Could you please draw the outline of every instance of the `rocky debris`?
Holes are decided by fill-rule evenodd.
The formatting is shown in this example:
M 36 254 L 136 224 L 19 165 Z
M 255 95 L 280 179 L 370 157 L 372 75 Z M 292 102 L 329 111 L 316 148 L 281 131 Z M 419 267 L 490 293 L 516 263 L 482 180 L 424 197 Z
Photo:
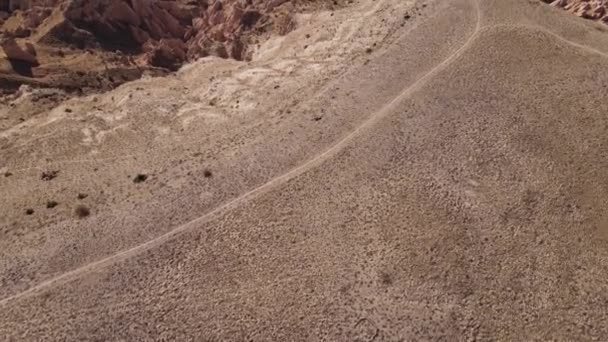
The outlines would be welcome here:
M 247 59 L 246 49 L 249 42 L 245 37 L 244 33 L 254 30 L 261 30 L 274 24 L 280 24 L 278 18 L 287 16 L 292 21 L 291 14 L 294 10 L 285 5 L 285 12 L 277 11 L 275 15 L 275 22 L 273 23 L 269 15 L 278 7 L 285 4 L 288 0 L 258 1 L 244 3 L 216 1 L 194 19 L 192 27 L 187 34 L 188 56 L 190 60 L 209 55 L 214 55 L 225 58 L 233 58 L 238 60 Z M 286 34 L 293 26 L 289 30 L 281 29 L 276 31 L 280 34 Z
M 164 38 L 158 41 L 149 40 L 144 44 L 143 49 L 145 53 L 143 55 L 140 59 L 140 64 L 148 64 L 172 70 L 178 69 L 183 63 L 187 61 L 186 44 L 181 40 L 172 38 L 168 39 Z
M 608 24 L 608 0 L 542 0 L 546 3 L 548 3 L 553 6 L 562 8 L 580 17 L 603 22 L 603 23 Z

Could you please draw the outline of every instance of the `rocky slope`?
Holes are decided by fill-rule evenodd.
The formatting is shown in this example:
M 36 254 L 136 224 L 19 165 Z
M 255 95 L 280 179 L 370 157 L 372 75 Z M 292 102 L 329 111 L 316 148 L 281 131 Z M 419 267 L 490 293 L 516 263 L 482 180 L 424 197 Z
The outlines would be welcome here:
M 285 34 L 295 27 L 294 13 L 317 7 L 336 6 L 338 2 L 327 4 L 323 2 L 290 0 L 208 0 L 147 1 L 141 0 L 4 0 L 0 2 L 0 42 L 5 55 L 0 61 L 0 76 L 3 80 L 3 89 L 13 91 L 21 84 L 55 87 L 79 91 L 90 89 L 106 89 L 141 76 L 145 71 L 162 72 L 168 70 L 175 70 L 185 63 L 207 56 L 245 60 L 250 59 L 254 46 L 274 34 Z

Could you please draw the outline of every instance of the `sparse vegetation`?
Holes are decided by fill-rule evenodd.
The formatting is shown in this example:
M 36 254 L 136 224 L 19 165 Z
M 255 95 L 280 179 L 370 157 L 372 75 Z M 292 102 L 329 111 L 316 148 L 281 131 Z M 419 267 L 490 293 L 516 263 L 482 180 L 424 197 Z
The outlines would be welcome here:
M 49 200 L 48 202 L 47 200 L 46 207 L 49 209 L 55 208 L 58 204 L 59 203 L 53 200 Z
M 381 272 L 379 275 L 380 283 L 387 286 L 392 284 L 393 281 L 391 277 L 388 273 L 384 272 Z
M 208 169 L 205 169 L 203 172 L 204 177 L 207 178 L 211 178 L 213 175 L 212 171 Z
M 59 171 L 55 170 L 51 170 L 53 171 L 44 171 L 41 175 L 41 180 L 45 181 L 49 181 L 52 180 L 58 176 Z
M 140 183 L 145 182 L 148 178 L 149 177 L 145 174 L 139 174 L 135 176 L 133 180 L 134 183 Z
M 78 205 L 75 209 L 74 212 L 77 218 L 84 218 L 89 216 L 90 214 L 90 209 L 86 206 L 82 205 Z
M 27 214 L 25 215 L 30 215 L 34 214 L 34 209 L 30 208 L 28 208 L 29 209 L 26 209 L 25 213 Z
M 83 193 L 79 193 L 77 196 L 78 199 L 80 200 L 84 199 L 88 197 L 88 195 Z

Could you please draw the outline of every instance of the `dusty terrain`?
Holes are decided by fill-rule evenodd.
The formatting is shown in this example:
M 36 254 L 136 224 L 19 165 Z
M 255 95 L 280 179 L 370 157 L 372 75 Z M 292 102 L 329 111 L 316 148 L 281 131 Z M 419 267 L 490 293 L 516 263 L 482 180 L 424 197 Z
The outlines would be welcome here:
M 608 81 L 608 37 L 606 25 L 579 18 L 535 0 L 358 0 L 341 9 L 297 14 L 295 31 L 265 40 L 247 62 L 207 57 L 164 77 L 145 77 L 105 93 L 69 99 L 46 111 L 37 102 L 63 95 L 26 87 L 0 108 L 0 339 L 8 341 L 157 340 L 204 341 L 605 340 L 608 334 L 608 107 L 605 97 Z

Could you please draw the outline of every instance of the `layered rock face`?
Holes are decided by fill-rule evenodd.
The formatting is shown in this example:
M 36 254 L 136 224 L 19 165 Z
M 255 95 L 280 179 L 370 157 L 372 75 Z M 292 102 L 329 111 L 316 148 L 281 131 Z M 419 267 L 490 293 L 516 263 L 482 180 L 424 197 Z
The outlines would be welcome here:
M 216 1 L 209 3 L 202 1 L 157 1 L 153 2 L 144 0 L 78 0 L 71 3 L 65 15 L 75 26 L 88 30 L 110 47 L 129 52 L 144 52 L 143 61 L 152 65 L 171 68 L 184 62 L 210 55 L 241 60 L 247 58 L 246 49 L 249 42 L 245 35 L 253 30 L 262 28 L 270 22 L 269 14 L 277 7 L 283 4 L 287 0 L 259 1 Z
M 608 1 L 604 0 L 543 0 L 544 2 L 549 3 L 554 6 L 562 8 L 580 17 L 593 20 L 601 21 L 604 23 L 608 24 Z

